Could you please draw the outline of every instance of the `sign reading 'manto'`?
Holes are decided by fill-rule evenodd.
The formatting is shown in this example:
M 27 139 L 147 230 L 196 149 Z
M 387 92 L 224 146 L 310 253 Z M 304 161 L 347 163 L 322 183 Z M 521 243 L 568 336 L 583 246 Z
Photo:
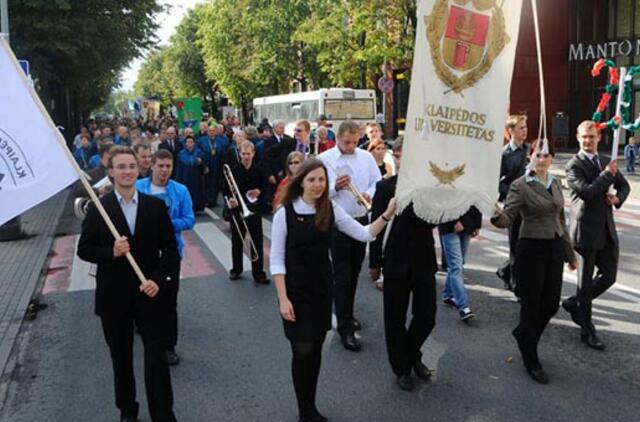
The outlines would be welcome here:
M 610 59 L 620 56 L 625 56 L 640 55 L 640 39 L 627 39 L 616 41 L 607 41 L 599 43 L 578 43 L 570 44 L 569 49 L 569 61 L 597 60 L 601 58 Z

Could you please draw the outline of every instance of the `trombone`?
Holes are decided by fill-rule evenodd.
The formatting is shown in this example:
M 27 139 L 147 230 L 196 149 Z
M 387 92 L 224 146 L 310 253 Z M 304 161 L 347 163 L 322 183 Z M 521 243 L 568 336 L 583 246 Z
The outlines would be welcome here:
M 254 214 L 246 206 L 229 165 L 225 164 L 223 166 L 223 173 L 230 190 L 232 198 L 236 201 L 241 212 L 236 212 L 236 208 L 231 210 L 231 218 L 234 224 L 237 233 L 244 244 L 244 237 L 240 225 L 242 224 L 248 239 L 249 246 L 248 254 L 252 262 L 259 260 L 259 255 L 256 246 L 247 226 L 245 219 Z M 228 202 L 229 198 L 225 196 L 224 200 Z
M 352 182 L 348 183 L 347 188 L 354 197 L 357 203 L 365 208 L 369 213 L 371 210 L 372 204 L 363 196 Z M 327 162 L 322 163 L 327 167 L 338 177 L 338 174 L 336 170 L 332 165 Z

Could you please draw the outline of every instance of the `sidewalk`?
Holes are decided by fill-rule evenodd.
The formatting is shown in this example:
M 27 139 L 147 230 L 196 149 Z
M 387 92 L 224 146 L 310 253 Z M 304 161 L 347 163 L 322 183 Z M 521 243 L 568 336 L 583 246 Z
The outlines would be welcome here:
M 70 191 L 66 189 L 55 196 L 31 209 L 22 215 L 22 228 L 27 237 L 19 240 L 0 242 L 0 374 L 4 373 L 16 339 L 19 333 L 28 305 L 34 294 L 42 275 L 43 268 L 52 245 L 56 228 Z
M 626 166 L 624 158 L 618 158 L 618 167 L 629 183 L 631 190 L 629 198 L 636 199 L 640 199 L 640 167 L 638 167 L 638 172 L 634 174 L 629 174 L 624 170 Z M 564 169 L 567 162 L 573 157 L 574 153 L 566 153 L 557 153 L 554 159 L 550 172 L 555 176 L 564 179 L 566 176 Z M 610 159 L 610 154 L 601 154 L 603 160 L 606 164 Z

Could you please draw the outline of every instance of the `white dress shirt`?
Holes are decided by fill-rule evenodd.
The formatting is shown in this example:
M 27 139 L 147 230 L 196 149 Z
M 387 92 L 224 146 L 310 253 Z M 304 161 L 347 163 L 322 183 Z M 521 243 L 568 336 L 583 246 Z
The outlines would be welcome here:
M 270 259 L 270 271 L 272 276 L 278 274 L 286 274 L 285 259 L 287 231 L 286 210 L 283 205 L 276 212 L 273 218 L 272 227 Z M 371 235 L 369 225 L 363 226 L 347 214 L 339 205 L 332 201 L 334 216 L 334 223 L 338 230 L 355 239 L 362 242 L 369 242 L 375 240 L 375 237 Z M 307 204 L 300 197 L 293 202 L 293 208 L 297 214 L 306 215 L 315 215 L 315 206 Z
M 127 202 L 123 196 L 116 190 L 114 189 L 115 194 L 128 226 L 130 230 L 131 235 L 135 235 L 135 228 L 137 215 L 138 203 L 138 191 L 135 189 L 134 194 L 130 202 Z
M 381 175 L 375 160 L 371 154 L 361 149 L 356 148 L 353 154 L 343 154 L 337 146 L 324 152 L 318 156 L 327 166 L 329 181 L 329 196 L 333 200 L 351 216 L 355 218 L 365 216 L 367 213 L 366 209 L 358 203 L 352 193 L 347 189 L 335 190 L 335 185 L 337 177 L 345 174 L 350 176 L 352 183 L 360 193 L 367 193 L 372 199 L 375 193 L 376 183 L 382 179 Z

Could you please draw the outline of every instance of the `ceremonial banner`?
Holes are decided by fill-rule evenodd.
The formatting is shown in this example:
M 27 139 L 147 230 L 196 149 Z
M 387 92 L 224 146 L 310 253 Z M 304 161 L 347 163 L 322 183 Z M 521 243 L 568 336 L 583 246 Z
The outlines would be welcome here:
M 420 218 L 433 223 L 445 222 L 458 218 L 474 205 L 485 214 L 492 214 L 496 200 L 505 120 L 508 108 L 511 80 L 518 34 L 522 0 L 419 0 L 417 14 L 418 21 L 403 154 L 396 195 L 400 211 L 413 202 L 415 212 Z
M 0 79 L 2 83 L 2 92 L 0 101 L 0 225 L 50 197 L 75 181 L 78 177 L 58 138 L 62 136 L 35 98 L 36 94 L 29 91 L 33 89 L 5 40 L 0 36 Z
M 178 122 L 179 128 L 192 128 L 195 134 L 199 131 L 199 125 L 202 118 L 202 100 L 196 96 L 192 98 L 179 98 L 176 104 Z

